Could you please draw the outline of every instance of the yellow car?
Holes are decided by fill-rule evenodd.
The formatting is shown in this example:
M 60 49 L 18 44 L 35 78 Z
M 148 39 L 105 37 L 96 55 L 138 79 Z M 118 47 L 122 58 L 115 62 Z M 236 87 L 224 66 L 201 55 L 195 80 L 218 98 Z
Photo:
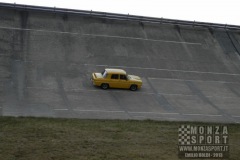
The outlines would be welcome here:
M 98 86 L 99 86 L 103 89 L 114 88 L 118 88 L 129 89 L 133 91 L 137 91 L 136 90 L 141 88 L 142 84 L 142 81 L 140 77 L 139 76 L 131 75 L 127 75 L 126 71 L 125 71 L 121 69 L 108 69 L 110 68 L 106 69 L 101 73 L 92 73 L 91 82 L 92 80 L 93 85 Z

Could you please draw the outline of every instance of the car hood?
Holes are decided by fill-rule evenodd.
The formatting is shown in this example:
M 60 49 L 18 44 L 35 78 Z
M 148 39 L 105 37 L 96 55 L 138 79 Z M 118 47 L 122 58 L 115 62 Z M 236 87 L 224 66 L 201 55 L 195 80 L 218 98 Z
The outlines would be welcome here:
M 132 75 L 128 75 L 130 79 L 130 80 L 141 81 L 142 81 L 140 77 L 138 76 Z
M 94 73 L 95 78 L 103 78 L 103 77 L 101 73 Z

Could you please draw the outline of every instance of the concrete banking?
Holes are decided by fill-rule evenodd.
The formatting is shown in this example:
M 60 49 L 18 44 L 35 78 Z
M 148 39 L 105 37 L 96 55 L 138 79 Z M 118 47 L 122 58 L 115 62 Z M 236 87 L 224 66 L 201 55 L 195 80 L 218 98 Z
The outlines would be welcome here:
M 0 8 L 0 15 L 0 116 L 33 116 L 102 119 L 148 119 L 163 120 L 192 121 L 229 122 L 240 123 L 240 30 L 229 30 L 169 24 L 157 24 L 115 20 L 77 15 L 73 15 L 8 9 Z M 143 80 L 143 88 L 136 92 L 125 90 L 110 89 L 106 91 L 99 88 L 93 87 L 89 79 L 92 72 L 102 71 L 105 67 L 125 69 L 129 73 L 141 76 Z

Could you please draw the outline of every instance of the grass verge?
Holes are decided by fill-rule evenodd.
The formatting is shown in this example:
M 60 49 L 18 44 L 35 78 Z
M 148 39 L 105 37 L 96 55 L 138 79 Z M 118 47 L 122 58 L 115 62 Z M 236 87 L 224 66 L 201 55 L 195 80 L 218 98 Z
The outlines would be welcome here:
M 36 118 L 26 118 L 0 117 L 0 159 L 8 160 L 9 159 L 40 160 L 55 159 L 60 160 L 69 159 L 92 160 L 128 160 L 132 159 L 141 160 L 178 159 L 178 128 L 181 124 L 204 125 L 217 125 L 215 124 L 206 123 L 174 122 L 168 122 L 152 121 L 148 120 L 144 121 L 122 120 L 90 120 L 68 119 Z M 229 132 L 230 159 L 240 159 L 240 124 L 228 124 Z

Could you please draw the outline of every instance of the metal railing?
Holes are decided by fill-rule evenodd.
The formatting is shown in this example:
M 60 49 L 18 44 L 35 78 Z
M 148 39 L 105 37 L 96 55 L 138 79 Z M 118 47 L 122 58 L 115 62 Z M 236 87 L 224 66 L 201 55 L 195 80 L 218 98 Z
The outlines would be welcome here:
M 61 8 L 51 7 L 35 6 L 27 5 L 4 3 L 0 3 L 0 8 L 6 8 L 10 9 L 28 11 L 49 12 L 53 13 L 70 14 L 75 14 L 83 16 L 87 16 L 100 18 L 107 19 L 121 20 L 128 21 L 135 21 L 144 23 L 145 22 L 149 23 L 168 24 L 187 26 L 197 27 L 216 28 L 232 30 L 240 30 L 240 26 L 236 25 L 221 24 L 215 23 L 200 22 L 194 21 L 189 21 L 179 20 L 160 18 L 149 17 L 124 14 L 120 14 L 103 12 L 89 11 L 71 9 L 67 9 Z

